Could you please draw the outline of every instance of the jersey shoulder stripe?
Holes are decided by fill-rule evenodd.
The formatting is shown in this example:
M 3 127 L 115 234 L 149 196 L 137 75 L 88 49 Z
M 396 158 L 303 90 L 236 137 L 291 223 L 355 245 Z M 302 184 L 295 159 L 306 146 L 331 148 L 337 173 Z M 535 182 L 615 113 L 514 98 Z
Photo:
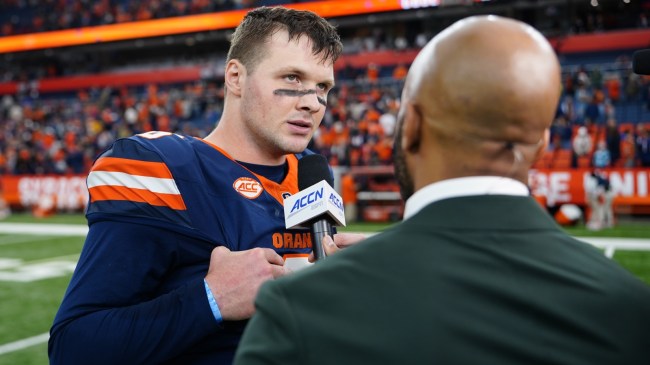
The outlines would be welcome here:
M 189 218 L 185 201 L 163 154 L 137 138 L 132 137 L 118 140 L 104 153 L 96 160 L 87 178 L 87 182 L 90 198 L 87 214 L 98 213 L 102 216 L 109 214 L 133 217 L 148 217 L 156 220 L 171 221 L 185 225 L 189 225 Z M 185 151 L 170 151 L 171 155 L 185 153 Z
M 170 172 L 165 164 L 161 162 L 153 162 L 141 161 L 124 158 L 100 157 L 92 168 L 87 180 L 91 201 L 108 200 L 127 200 L 146 203 L 156 206 L 166 206 L 172 209 L 184 210 L 186 207 L 179 190 Z
M 141 176 L 146 176 L 171 179 L 172 177 L 171 173 L 167 167 L 163 162 L 158 162 L 142 161 L 131 158 L 107 157 L 101 157 L 94 163 L 93 170 L 120 172 Z

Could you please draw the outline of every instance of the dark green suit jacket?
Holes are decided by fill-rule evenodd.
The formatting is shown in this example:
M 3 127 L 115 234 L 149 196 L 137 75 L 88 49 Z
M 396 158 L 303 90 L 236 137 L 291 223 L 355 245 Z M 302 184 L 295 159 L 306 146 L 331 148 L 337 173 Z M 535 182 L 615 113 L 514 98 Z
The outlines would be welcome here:
M 565 234 L 531 197 L 493 196 L 457 197 L 432 203 L 408 220 L 293 275 L 264 284 L 256 301 L 257 312 L 249 323 L 237 354 L 236 364 L 496 364 L 567 364 L 602 365 L 607 364 L 650 365 L 650 287 L 604 256 L 600 251 Z

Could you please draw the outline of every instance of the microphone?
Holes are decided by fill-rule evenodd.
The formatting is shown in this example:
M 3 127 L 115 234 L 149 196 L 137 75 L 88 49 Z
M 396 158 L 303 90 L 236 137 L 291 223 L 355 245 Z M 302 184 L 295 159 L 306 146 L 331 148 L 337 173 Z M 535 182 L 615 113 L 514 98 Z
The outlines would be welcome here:
M 640 75 L 650 75 L 650 49 L 646 49 L 637 51 L 633 55 L 633 72 Z
M 302 157 L 298 162 L 298 186 L 300 191 L 284 200 L 285 225 L 287 229 L 298 227 L 307 227 L 311 229 L 312 245 L 315 259 L 318 260 L 326 256 L 322 242 L 324 235 L 332 236 L 332 226 L 345 226 L 345 219 L 342 199 L 333 187 L 333 181 L 326 158 L 322 155 L 314 154 Z

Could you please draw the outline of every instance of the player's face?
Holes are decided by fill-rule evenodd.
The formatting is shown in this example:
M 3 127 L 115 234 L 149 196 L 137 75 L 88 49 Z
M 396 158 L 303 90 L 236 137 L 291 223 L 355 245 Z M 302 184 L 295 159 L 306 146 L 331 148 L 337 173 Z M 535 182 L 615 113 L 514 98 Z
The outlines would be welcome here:
M 327 94 L 334 84 L 333 65 L 328 61 L 323 63 L 320 57 L 312 53 L 309 37 L 303 36 L 296 40 L 288 41 L 287 31 L 279 31 L 272 36 L 266 46 L 265 57 L 255 68 L 253 72 L 248 74 L 242 92 L 241 114 L 246 128 L 255 141 L 256 146 L 272 156 L 303 152 L 324 115 L 326 107 Z

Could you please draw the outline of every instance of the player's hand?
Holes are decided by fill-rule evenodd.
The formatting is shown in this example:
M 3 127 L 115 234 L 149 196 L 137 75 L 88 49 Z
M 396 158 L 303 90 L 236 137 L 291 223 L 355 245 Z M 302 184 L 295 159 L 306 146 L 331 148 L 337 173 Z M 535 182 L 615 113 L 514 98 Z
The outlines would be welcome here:
M 208 273 L 205 278 L 214 296 L 222 316 L 223 320 L 240 320 L 250 318 L 254 312 L 254 300 L 262 283 L 268 280 L 283 276 L 287 273 L 284 267 L 284 261 L 274 250 L 266 248 L 258 248 L 242 251 L 233 252 L 223 246 L 219 246 L 212 251 Z
M 324 250 L 327 257 L 337 252 L 341 249 L 345 248 L 361 241 L 367 237 L 363 234 L 353 233 L 338 233 L 334 235 L 334 240 L 329 236 L 325 235 L 323 241 Z M 314 262 L 315 258 L 313 252 L 308 257 L 309 262 Z

